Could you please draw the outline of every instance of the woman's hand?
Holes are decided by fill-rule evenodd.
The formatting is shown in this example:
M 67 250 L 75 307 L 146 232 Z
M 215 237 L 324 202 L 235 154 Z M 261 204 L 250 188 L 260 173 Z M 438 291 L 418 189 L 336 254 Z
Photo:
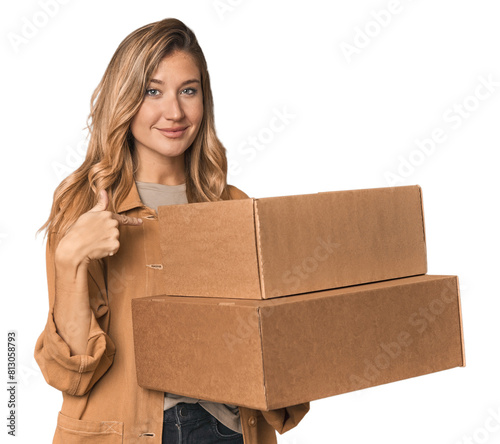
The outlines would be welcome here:
M 81 215 L 67 231 L 60 241 L 56 251 L 56 262 L 69 264 L 70 263 L 76 266 L 87 265 L 91 260 L 98 259 L 115 254 L 118 250 L 120 246 L 118 225 L 128 225 L 137 226 L 142 225 L 142 220 L 137 218 L 118 214 L 106 210 L 109 200 L 106 190 L 100 190 L 97 204 L 89 211 Z

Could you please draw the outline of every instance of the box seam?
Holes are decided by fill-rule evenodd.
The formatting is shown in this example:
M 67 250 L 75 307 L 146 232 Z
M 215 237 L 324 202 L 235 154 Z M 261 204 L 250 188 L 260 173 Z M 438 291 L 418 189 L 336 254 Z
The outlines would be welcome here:
M 260 341 L 261 358 L 262 368 L 263 387 L 264 391 L 264 397 L 266 408 L 267 409 L 268 404 L 269 406 L 268 399 L 265 371 L 264 356 L 264 349 L 262 329 L 262 307 L 257 307 L 258 321 L 258 329 Z
M 463 321 L 461 303 L 460 291 L 459 284 L 459 279 L 456 275 L 455 280 L 457 291 L 458 312 L 459 322 L 460 333 L 461 343 L 462 365 L 462 367 L 466 367 L 465 346 L 464 340 L 463 325 Z
M 265 298 L 264 269 L 263 267 L 262 254 L 260 232 L 260 222 L 258 212 L 258 205 L 257 200 L 254 200 L 253 211 L 254 209 L 254 227 L 257 257 L 258 273 L 260 289 L 261 297 L 262 299 L 266 299 Z
M 422 189 L 418 184 L 417 186 L 419 191 L 420 205 L 421 215 L 423 236 L 424 246 L 425 261 L 425 265 L 426 273 L 428 268 L 427 259 L 427 248 L 425 230 L 425 220 L 424 216 L 423 197 Z

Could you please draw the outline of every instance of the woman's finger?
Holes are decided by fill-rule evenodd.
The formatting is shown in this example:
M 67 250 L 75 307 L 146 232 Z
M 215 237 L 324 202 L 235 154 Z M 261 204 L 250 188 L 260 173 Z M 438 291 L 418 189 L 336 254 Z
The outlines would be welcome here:
M 119 223 L 121 225 L 127 225 L 138 226 L 142 224 L 142 219 L 124 215 L 123 214 L 111 213 L 112 218 L 116 219 Z

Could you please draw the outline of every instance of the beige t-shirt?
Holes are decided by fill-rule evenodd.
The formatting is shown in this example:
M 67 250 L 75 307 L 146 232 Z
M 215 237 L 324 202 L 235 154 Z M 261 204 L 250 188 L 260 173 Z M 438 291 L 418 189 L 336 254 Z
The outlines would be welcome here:
M 147 206 L 156 210 L 158 206 L 164 205 L 181 204 L 188 203 L 186 192 L 186 184 L 174 185 L 168 185 L 151 183 L 136 181 L 137 189 L 142 202 Z M 233 405 L 217 403 L 173 394 L 169 393 L 165 393 L 164 402 L 164 410 L 168 409 L 181 402 L 192 403 L 198 403 L 207 411 L 225 425 L 235 431 L 242 433 L 241 422 L 238 407 Z

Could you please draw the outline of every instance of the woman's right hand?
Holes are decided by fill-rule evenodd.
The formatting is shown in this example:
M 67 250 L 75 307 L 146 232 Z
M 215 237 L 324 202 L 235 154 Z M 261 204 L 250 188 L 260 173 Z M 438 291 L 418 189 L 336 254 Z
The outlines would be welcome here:
M 67 231 L 61 239 L 56 250 L 56 260 L 74 264 L 75 266 L 79 266 L 83 264 L 87 265 L 91 260 L 98 259 L 115 254 L 118 250 L 120 246 L 118 225 L 128 225 L 137 226 L 142 225 L 142 220 L 137 218 L 119 214 L 106 210 L 109 200 L 106 190 L 100 190 L 97 204 L 87 212 L 81 215 Z

